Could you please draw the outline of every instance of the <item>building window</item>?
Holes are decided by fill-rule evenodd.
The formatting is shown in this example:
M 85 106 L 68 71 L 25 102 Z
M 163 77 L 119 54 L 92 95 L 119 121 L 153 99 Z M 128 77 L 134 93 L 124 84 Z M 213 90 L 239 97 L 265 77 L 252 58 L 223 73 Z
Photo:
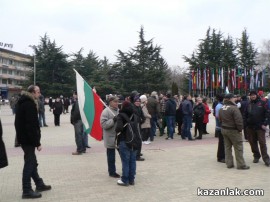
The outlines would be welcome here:
M 2 84 L 7 84 L 7 79 L 2 79 Z
M 8 74 L 10 75 L 14 75 L 13 74 L 12 70 L 8 70 Z
M 2 74 L 7 74 L 7 69 L 2 69 Z

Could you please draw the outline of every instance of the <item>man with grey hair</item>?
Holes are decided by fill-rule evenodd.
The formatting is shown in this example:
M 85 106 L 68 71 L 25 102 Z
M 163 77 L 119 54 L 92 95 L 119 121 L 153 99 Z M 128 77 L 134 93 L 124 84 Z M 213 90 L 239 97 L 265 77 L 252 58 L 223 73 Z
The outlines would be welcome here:
M 103 133 L 104 145 L 107 150 L 107 160 L 109 176 L 111 177 L 118 178 L 121 176 L 117 173 L 116 174 L 115 157 L 116 146 L 115 143 L 116 133 L 115 131 L 117 116 L 119 113 L 118 105 L 119 101 L 119 98 L 115 96 L 110 96 L 108 100 L 109 103 L 109 107 L 106 107 L 103 111 L 101 115 L 100 122 L 103 129 Z
M 38 117 L 38 104 L 37 100 L 40 95 L 40 90 L 38 86 L 32 85 L 29 86 L 27 91 L 22 91 L 21 96 L 17 103 L 15 121 L 15 125 L 18 141 L 22 148 L 24 152 L 24 164 L 22 182 L 23 190 L 22 199 L 33 198 L 40 198 L 42 195 L 38 192 L 45 191 L 52 189 L 50 185 L 45 185 L 42 178 L 40 178 L 37 168 L 38 165 L 35 153 L 36 147 L 38 151 L 42 150 L 41 142 L 40 144 L 41 134 L 40 127 Z M 32 190 L 31 182 L 31 178 L 33 179 L 36 185 L 36 191 Z

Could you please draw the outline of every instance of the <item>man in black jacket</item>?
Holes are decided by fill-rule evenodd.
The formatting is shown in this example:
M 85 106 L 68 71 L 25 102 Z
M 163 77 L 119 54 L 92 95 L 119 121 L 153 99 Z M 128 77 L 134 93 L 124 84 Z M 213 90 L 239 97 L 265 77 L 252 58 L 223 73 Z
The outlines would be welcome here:
M 166 103 L 165 112 L 166 126 L 167 124 L 168 129 L 168 133 L 169 133 L 167 138 L 165 139 L 169 140 L 173 139 L 173 136 L 175 132 L 175 124 L 176 108 L 176 103 L 174 99 L 172 98 L 170 93 L 167 93 L 166 96 L 168 99 Z
M 23 91 L 22 95 L 18 101 L 16 108 L 15 125 L 18 141 L 22 148 L 24 152 L 24 164 L 22 181 L 23 189 L 23 193 L 22 198 L 40 198 L 42 195 L 38 192 L 45 191 L 52 189 L 50 185 L 45 185 L 43 181 L 40 177 L 38 173 L 37 167 L 38 165 L 35 153 L 35 147 L 38 151 L 42 151 L 42 147 L 40 141 L 41 135 L 39 122 L 38 117 L 38 104 L 37 100 L 40 95 L 40 90 L 38 86 L 31 85 L 28 88 L 27 92 Z M 33 191 L 31 185 L 31 178 L 33 179 L 36 185 L 36 191 Z
M 268 103 L 265 101 L 261 100 L 259 96 L 257 95 L 256 91 L 251 91 L 250 94 L 250 101 L 246 109 L 244 117 L 244 125 L 246 126 L 246 130 L 251 148 L 254 158 L 253 163 L 258 163 L 261 156 L 266 166 L 268 167 L 270 166 L 269 155 L 267 154 L 267 150 L 265 134 L 265 130 L 267 125 L 267 121 L 269 117 L 268 110 Z M 258 141 L 260 146 L 260 152 L 258 146 L 258 145 Z M 261 155 L 260 153 L 261 150 Z

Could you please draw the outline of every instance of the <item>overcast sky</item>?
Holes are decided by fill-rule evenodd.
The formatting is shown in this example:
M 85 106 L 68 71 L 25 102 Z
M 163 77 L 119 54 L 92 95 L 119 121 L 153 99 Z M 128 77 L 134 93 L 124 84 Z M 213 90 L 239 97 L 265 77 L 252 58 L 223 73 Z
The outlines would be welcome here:
M 127 51 L 132 47 L 136 46 L 138 41 L 138 32 L 141 26 L 144 26 L 146 40 L 153 38 L 156 45 L 160 45 L 163 49 L 161 53 L 170 66 L 180 65 L 181 66 L 187 66 L 181 57 L 184 55 L 190 56 L 197 47 L 199 40 L 204 38 L 208 27 L 220 30 L 226 38 L 228 34 L 234 38 L 241 38 L 242 31 L 246 28 L 250 38 L 257 48 L 261 46 L 263 40 L 270 40 L 270 29 L 269 24 L 270 14 L 269 10 L 270 6 L 270 0 L 151 0 L 0 0 L 0 42 L 13 44 L 13 50 L 19 52 L 29 54 L 33 53 L 29 45 L 38 45 L 40 41 L 40 37 L 47 33 L 50 39 L 55 41 L 58 46 L 63 46 L 63 51 L 67 53 L 78 52 L 80 48 L 84 48 L 84 56 L 92 49 L 101 59 L 105 56 L 112 62 L 116 61 L 116 54 L 117 50 Z

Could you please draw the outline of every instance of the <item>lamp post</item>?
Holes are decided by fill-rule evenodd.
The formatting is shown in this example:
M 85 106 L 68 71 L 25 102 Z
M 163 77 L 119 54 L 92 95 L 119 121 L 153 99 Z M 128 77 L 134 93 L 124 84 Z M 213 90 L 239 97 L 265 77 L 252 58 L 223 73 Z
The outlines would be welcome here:
M 34 45 L 29 45 L 29 47 L 31 47 L 34 51 L 34 85 L 36 85 L 36 57 L 35 50 L 36 46 Z

